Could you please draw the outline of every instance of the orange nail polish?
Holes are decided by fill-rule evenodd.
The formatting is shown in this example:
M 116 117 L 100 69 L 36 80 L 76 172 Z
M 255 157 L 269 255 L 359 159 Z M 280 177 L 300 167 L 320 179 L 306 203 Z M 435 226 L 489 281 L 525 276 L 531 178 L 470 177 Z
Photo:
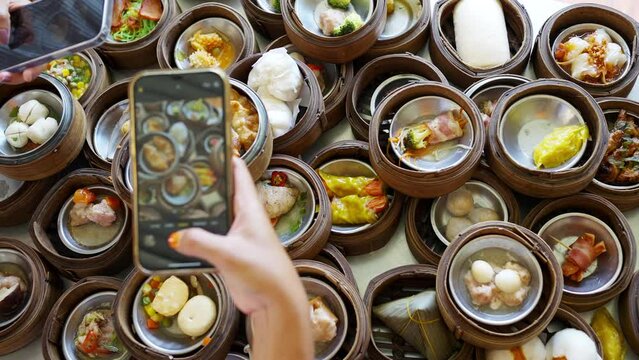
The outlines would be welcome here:
M 171 233 L 168 239 L 168 244 L 170 248 L 175 249 L 179 246 L 181 235 L 179 232 L 174 232 L 172 233 Z

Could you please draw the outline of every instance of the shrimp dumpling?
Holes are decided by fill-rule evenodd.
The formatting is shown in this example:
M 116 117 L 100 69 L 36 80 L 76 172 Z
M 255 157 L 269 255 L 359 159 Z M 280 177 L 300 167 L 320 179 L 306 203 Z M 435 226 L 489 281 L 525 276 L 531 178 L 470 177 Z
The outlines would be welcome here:
M 575 58 L 572 64 L 571 69 L 571 76 L 576 79 L 582 80 L 587 76 L 596 77 L 598 72 L 597 68 L 594 64 L 590 63 L 589 56 L 587 53 L 582 53 Z
M 604 29 L 600 28 L 596 30 L 593 33 L 588 36 L 588 39 L 598 45 L 602 45 L 605 43 L 609 43 L 613 42 L 610 36 Z
M 7 141 L 12 147 L 17 148 L 22 148 L 27 144 L 29 139 L 27 135 L 28 129 L 29 131 L 29 126 L 23 122 L 15 121 L 8 126 L 5 130 L 4 134 Z
M 19 107 L 18 112 L 18 119 L 24 122 L 29 125 L 34 124 L 38 119 L 45 118 L 49 115 L 49 111 L 47 107 L 37 100 L 33 99 L 26 102 Z
M 49 117 L 45 118 L 40 118 L 28 128 L 27 134 L 28 138 L 33 142 L 37 144 L 43 144 L 53 136 L 57 130 L 58 126 L 57 122 L 54 118 Z
M 582 38 L 577 36 L 574 36 L 568 40 L 565 44 L 566 54 L 564 57 L 564 61 L 569 61 L 575 59 L 579 55 L 583 53 L 590 45 L 590 43 Z

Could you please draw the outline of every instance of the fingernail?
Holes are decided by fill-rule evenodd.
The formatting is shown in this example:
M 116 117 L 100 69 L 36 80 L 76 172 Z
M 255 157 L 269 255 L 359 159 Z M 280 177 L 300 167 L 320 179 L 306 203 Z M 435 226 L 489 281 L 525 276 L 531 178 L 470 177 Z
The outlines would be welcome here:
M 179 232 L 174 232 L 170 234 L 170 235 L 167 242 L 168 242 L 168 246 L 173 249 L 177 249 L 180 243 L 181 235 L 181 233 Z
M 9 31 L 6 29 L 0 29 L 0 44 L 8 45 L 9 43 Z

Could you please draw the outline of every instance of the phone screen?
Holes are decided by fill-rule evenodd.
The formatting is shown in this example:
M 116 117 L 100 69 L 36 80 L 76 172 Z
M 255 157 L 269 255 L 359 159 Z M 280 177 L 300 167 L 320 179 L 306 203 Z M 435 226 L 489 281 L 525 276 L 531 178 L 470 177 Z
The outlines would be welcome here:
M 137 234 L 137 249 L 141 266 L 151 271 L 182 268 L 210 268 L 211 265 L 196 259 L 184 257 L 168 247 L 167 240 L 171 233 L 188 227 L 199 227 L 218 234 L 227 234 L 231 221 L 229 207 L 230 179 L 227 167 L 231 158 L 228 151 L 225 118 L 224 80 L 215 72 L 186 72 L 176 74 L 146 75 L 139 78 L 133 86 L 135 159 L 133 163 L 134 199 L 136 208 Z
M 90 42 L 100 36 L 103 29 L 105 15 L 110 17 L 111 2 L 106 0 L 40 0 L 10 12 L 11 28 L 9 45 L 0 45 L 0 69 L 9 69 L 17 65 L 22 64 L 34 59 L 40 59 L 43 63 L 50 60 L 47 55 L 64 50 L 74 45 Z

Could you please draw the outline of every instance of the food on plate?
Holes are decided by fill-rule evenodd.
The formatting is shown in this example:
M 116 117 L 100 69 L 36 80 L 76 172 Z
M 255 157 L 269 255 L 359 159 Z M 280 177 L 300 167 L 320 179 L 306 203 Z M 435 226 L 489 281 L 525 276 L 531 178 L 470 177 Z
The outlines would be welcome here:
M 28 128 L 27 133 L 27 137 L 34 143 L 39 145 L 44 143 L 48 140 L 56 133 L 58 126 L 57 120 L 51 117 L 41 118 L 37 120 Z
M 177 318 L 177 323 L 180 330 L 185 334 L 192 337 L 198 337 L 204 335 L 213 325 L 217 316 L 217 309 L 215 303 L 208 296 L 202 295 L 196 295 L 188 300 L 184 305 L 180 311 Z
M 489 100 L 482 102 L 480 105 L 480 109 L 482 116 L 482 120 L 484 124 L 486 129 L 489 127 L 491 118 L 495 108 L 496 104 L 494 101 Z
M 596 177 L 599 180 L 610 185 L 627 186 L 639 184 L 639 123 L 637 119 L 629 114 L 625 110 L 621 110 L 612 128 L 608 142 L 607 150 Z
M 161 116 L 157 115 L 153 115 L 144 120 L 143 127 L 146 133 L 147 132 L 161 132 L 167 129 L 167 120 Z
M 111 28 L 111 36 L 115 41 L 124 43 L 136 41 L 150 34 L 155 28 L 163 13 L 164 8 L 161 0 L 115 0 L 113 8 Z
M 468 215 L 468 219 L 474 224 L 484 222 L 501 220 L 500 216 L 493 210 L 488 208 L 478 208 L 473 209 Z
M 311 70 L 315 76 L 318 81 L 320 87 L 320 91 L 323 93 L 325 91 L 326 87 L 325 81 L 323 73 L 323 66 L 319 64 L 307 63 L 306 64 Z
M 270 179 L 261 181 L 257 183 L 257 193 L 278 235 L 282 236 L 295 233 L 300 229 L 306 211 L 307 193 L 301 191 L 290 182 L 286 173 L 281 171 L 273 171 L 271 175 Z
M 281 12 L 281 7 L 280 0 L 270 0 L 270 3 L 272 7 L 277 13 Z
M 113 313 L 111 309 L 96 309 L 85 314 L 77 330 L 74 341 L 76 349 L 81 353 L 91 358 L 99 358 L 108 357 L 122 353 L 124 349 L 118 338 L 114 328 L 113 318 Z
M 88 88 L 92 77 L 92 71 L 89 62 L 79 55 L 75 54 L 51 61 L 47 66 L 46 74 L 47 73 L 55 77 L 70 89 L 73 97 L 77 99 L 81 98 Z
M 453 12 L 454 34 L 455 46 L 461 61 L 469 67 L 481 69 L 491 69 L 503 65 L 511 59 L 507 28 L 503 9 L 500 0 L 460 0 L 455 6 Z
M 560 166 L 573 157 L 579 152 L 583 145 L 588 140 L 589 132 L 587 125 L 571 125 L 554 128 L 552 132 L 545 136 L 539 144 L 533 149 L 533 160 L 537 168 L 552 168 Z
M 259 117 L 256 109 L 250 99 L 245 96 L 241 95 L 235 90 L 231 88 L 230 107 L 232 115 L 231 126 L 233 130 L 232 134 L 233 142 L 233 151 L 235 156 L 240 156 L 250 149 L 256 138 L 259 127 Z
M 603 241 L 596 243 L 595 235 L 588 233 L 584 233 L 570 246 L 565 259 L 562 265 L 562 271 L 564 276 L 569 277 L 572 281 L 581 282 L 587 273 L 588 270 L 599 255 L 606 252 L 606 247 Z
M 519 307 L 524 302 L 528 295 L 530 288 L 531 275 L 528 269 L 514 261 L 508 261 L 501 267 L 485 260 L 475 260 L 471 265 L 464 278 L 465 284 L 471 298 L 473 304 L 478 307 L 487 306 L 493 310 L 498 310 L 509 307 L 514 308 Z M 485 263 L 489 264 L 488 268 Z
M 466 216 L 473 210 L 475 205 L 472 192 L 468 190 L 464 187 L 462 187 L 447 195 L 446 202 L 446 209 L 451 215 L 456 216 Z
M 598 354 L 596 344 L 587 334 L 582 331 L 570 328 L 556 332 L 546 344 L 546 359 L 555 360 L 601 360 L 601 358 Z
M 224 34 L 213 31 L 205 34 L 202 30 L 198 30 L 188 41 L 191 51 L 187 58 L 192 68 L 206 68 L 219 67 L 224 69 L 228 67 L 235 58 L 236 51 L 232 43 Z M 179 56 L 184 57 L 184 54 L 179 54 Z
M 442 319 L 437 305 L 435 290 L 426 290 L 412 296 L 391 301 L 373 307 L 373 314 L 395 333 L 400 336 L 423 355 L 426 359 L 443 360 L 449 359 L 460 347 Z
M 39 119 L 48 117 L 49 113 L 49 109 L 43 104 L 38 101 L 39 100 L 32 99 L 19 106 L 18 110 L 17 115 L 18 120 L 23 122 L 28 125 L 32 125 Z
M 26 298 L 28 290 L 26 283 L 20 276 L 14 275 L 8 273 L 0 272 L 0 315 L 4 316 L 13 313 L 20 308 Z
M 319 21 L 318 25 L 324 35 L 337 37 L 349 34 L 357 30 L 362 27 L 364 23 L 360 15 L 354 12 L 349 12 L 341 9 L 329 8 L 319 13 Z
M 446 212 L 451 216 L 445 226 L 445 237 L 451 242 L 462 232 L 471 226 L 478 223 L 489 221 L 503 220 L 494 209 L 481 207 L 476 205 L 473 197 L 473 193 L 464 186 L 456 190 L 446 196 Z
M 316 342 L 331 342 L 337 335 L 337 326 L 339 319 L 334 314 L 321 297 L 317 296 L 309 300 L 312 331 L 313 340 Z
M 460 234 L 473 225 L 471 221 L 465 217 L 451 217 L 446 225 L 445 231 L 445 235 L 447 239 L 451 242 Z
M 335 8 L 346 9 L 348 9 L 351 2 L 351 0 L 327 0 L 328 5 Z
M 507 350 L 486 350 L 485 357 L 486 355 L 486 360 L 546 360 L 546 350 L 545 346 L 538 336 L 524 344 Z
M 121 202 L 117 197 L 111 196 L 107 196 L 96 203 L 98 199 L 95 193 L 86 188 L 82 188 L 75 191 L 73 198 L 74 204 L 69 214 L 69 223 L 71 227 L 81 226 L 90 223 L 94 223 L 102 227 L 110 227 L 117 219 L 116 210 L 121 207 Z
M 591 325 L 601 343 L 604 357 L 605 360 L 624 360 L 626 351 L 624 336 L 619 327 L 607 309 L 602 307 L 596 310 L 591 321 Z
M 386 3 L 387 11 L 387 15 L 391 15 L 394 11 L 395 9 L 395 5 L 394 0 L 387 0 Z
M 198 177 L 200 185 L 205 191 L 214 185 L 215 185 L 218 179 L 213 171 L 210 166 L 206 163 L 197 163 L 192 166 L 194 171 Z
M 176 160 L 176 155 L 175 150 L 171 142 L 162 136 L 154 135 L 151 139 L 142 146 L 142 157 L 151 170 L 162 172 L 168 170 Z
M 27 124 L 19 121 L 15 121 L 8 126 L 5 130 L 4 134 L 7 141 L 12 147 L 17 148 L 21 148 L 27 145 L 29 139 L 27 135 L 29 128 Z
M 187 197 L 191 196 L 195 189 L 195 185 L 193 180 L 189 173 L 182 169 L 180 169 L 166 179 L 165 186 L 166 184 L 166 190 L 169 195 L 175 197 Z
M 49 117 L 50 112 L 48 108 L 37 100 L 33 99 L 26 102 L 12 110 L 11 115 L 12 119 L 9 121 L 9 125 L 5 128 L 4 135 L 10 145 L 16 149 L 25 148 L 35 148 L 49 140 L 57 131 L 58 127 L 58 121 L 52 117 Z
M 177 314 L 185 305 L 189 298 L 189 289 L 187 284 L 179 278 L 175 276 L 171 276 L 158 285 L 152 301 L 150 304 L 153 309 L 154 310 L 161 315 L 169 317 Z M 153 289 L 155 284 L 152 280 L 151 286 Z
M 605 29 L 599 28 L 594 31 L 579 35 L 573 35 L 567 40 L 559 44 L 554 55 L 557 62 L 562 67 L 575 79 L 596 84 L 606 84 L 617 79 L 622 72 L 624 66 L 628 61 L 628 54 L 625 54 L 621 46 L 613 41 Z
M 205 121 L 209 118 L 210 114 L 210 110 L 206 103 L 205 103 L 204 99 L 198 99 L 187 102 L 184 106 L 183 112 L 186 119 L 197 122 L 201 122 Z
M 169 129 L 169 135 L 180 145 L 185 148 L 188 143 L 189 139 L 189 132 L 187 126 L 182 122 L 175 122 Z

